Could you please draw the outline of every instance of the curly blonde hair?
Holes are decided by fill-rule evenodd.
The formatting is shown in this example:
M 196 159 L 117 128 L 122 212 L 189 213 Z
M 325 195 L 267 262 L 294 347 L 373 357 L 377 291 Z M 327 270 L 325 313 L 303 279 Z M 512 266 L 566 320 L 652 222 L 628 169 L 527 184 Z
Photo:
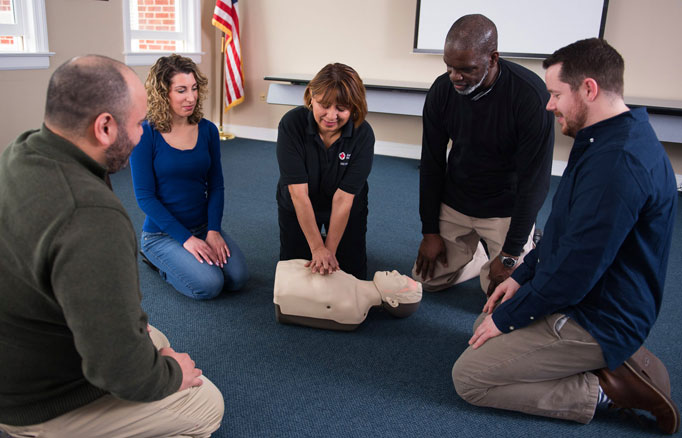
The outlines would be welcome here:
M 192 59 L 175 54 L 171 55 L 159 58 L 151 68 L 145 82 L 148 104 L 147 119 L 158 131 L 163 133 L 171 131 L 172 114 L 168 98 L 170 89 L 171 80 L 177 73 L 193 74 L 198 88 L 198 98 L 193 112 L 188 118 L 189 123 L 196 124 L 203 118 L 202 104 L 207 94 L 208 79 L 200 71 Z

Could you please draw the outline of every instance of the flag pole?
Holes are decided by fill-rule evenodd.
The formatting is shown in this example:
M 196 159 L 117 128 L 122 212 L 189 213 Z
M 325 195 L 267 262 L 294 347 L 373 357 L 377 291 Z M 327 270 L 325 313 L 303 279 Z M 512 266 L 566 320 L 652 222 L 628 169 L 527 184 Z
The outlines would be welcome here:
M 220 83 L 221 84 L 220 91 L 220 115 L 219 136 L 220 140 L 231 140 L 235 138 L 235 135 L 231 133 L 225 133 L 223 130 L 223 118 L 225 111 L 224 99 L 225 93 L 224 86 L 225 88 L 225 55 L 226 57 L 225 48 L 225 39 L 224 34 L 221 38 L 221 59 L 220 66 L 221 64 Z

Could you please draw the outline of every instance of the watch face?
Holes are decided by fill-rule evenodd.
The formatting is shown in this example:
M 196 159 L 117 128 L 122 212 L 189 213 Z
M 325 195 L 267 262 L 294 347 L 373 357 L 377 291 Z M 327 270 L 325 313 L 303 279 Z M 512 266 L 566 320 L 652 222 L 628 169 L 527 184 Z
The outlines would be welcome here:
M 516 263 L 516 260 L 510 257 L 506 257 L 502 259 L 502 263 L 504 267 L 510 268 L 514 267 Z

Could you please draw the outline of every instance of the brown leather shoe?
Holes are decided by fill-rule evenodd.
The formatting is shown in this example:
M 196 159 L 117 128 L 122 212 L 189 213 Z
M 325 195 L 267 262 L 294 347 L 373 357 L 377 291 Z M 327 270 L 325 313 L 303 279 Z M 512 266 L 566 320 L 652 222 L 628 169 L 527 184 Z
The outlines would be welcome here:
M 629 365 L 633 367 L 637 373 L 644 376 L 667 396 L 671 398 L 671 387 L 669 375 L 665 366 L 659 358 L 643 346 L 641 346 L 633 355 L 631 358 L 626 361 Z
M 603 368 L 594 372 L 599 379 L 599 383 L 606 394 L 613 402 L 616 407 L 630 409 L 639 409 L 651 412 L 655 417 L 658 428 L 664 433 L 671 434 L 678 432 L 680 419 L 678 409 L 670 397 L 661 389 L 654 384 L 651 378 L 640 371 L 638 366 L 634 366 L 627 361 L 614 370 Z

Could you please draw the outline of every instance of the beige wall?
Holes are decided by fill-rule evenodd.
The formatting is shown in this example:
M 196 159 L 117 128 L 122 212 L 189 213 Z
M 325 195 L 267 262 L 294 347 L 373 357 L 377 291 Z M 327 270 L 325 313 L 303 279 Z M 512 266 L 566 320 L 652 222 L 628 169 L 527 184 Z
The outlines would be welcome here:
M 313 74 L 328 62 L 344 62 L 354 67 L 363 78 L 420 82 L 428 83 L 445 70 L 440 55 L 412 54 L 416 0 L 350 0 L 341 3 L 328 0 L 297 0 L 293 2 L 274 0 L 241 0 L 239 4 L 246 92 L 245 102 L 225 114 L 225 125 L 273 130 L 289 106 L 267 104 L 264 100 L 269 83 L 262 78 L 269 75 L 295 73 Z M 98 53 L 122 60 L 123 38 L 121 26 L 121 0 L 98 1 L 90 0 L 46 0 L 50 49 L 55 52 L 50 69 L 27 71 L 0 71 L 0 85 L 5 102 L 10 102 L 11 110 L 5 110 L 0 121 L 0 150 L 23 130 L 37 127 L 41 124 L 46 84 L 53 69 L 72 56 L 87 53 Z M 651 2 L 636 0 L 610 0 L 605 36 L 623 55 L 626 61 L 626 96 L 682 101 L 682 89 L 676 79 L 682 69 L 682 57 L 677 56 L 682 35 L 682 28 L 677 24 L 682 17 L 682 2 L 678 0 L 658 0 Z M 368 117 L 379 141 L 418 146 L 421 140 L 421 122 L 419 117 L 370 113 Z M 219 33 L 210 23 L 214 0 L 202 0 L 202 49 L 206 53 L 200 66 L 216 91 L 219 84 L 220 61 L 217 52 Z M 682 144 L 666 144 L 677 174 L 682 174 Z M 217 94 L 213 93 L 205 105 L 207 117 L 218 123 L 220 114 Z M 558 134 L 554 158 L 566 161 L 571 141 Z M 516 60 L 543 76 L 538 60 Z M 143 79 L 149 67 L 135 67 Z
M 104 19 L 104 17 L 121 17 L 120 1 L 98 2 L 91 1 L 87 2 L 74 0 L 45 1 L 48 24 L 49 49 L 56 54 L 49 59 L 51 67 L 46 70 L 34 70 L 0 71 L 0 85 L 6 106 L 0 124 L 0 148 L 3 148 L 21 132 L 28 129 L 40 127 L 43 117 L 45 94 L 50 75 L 55 68 L 72 56 L 91 52 L 109 56 L 121 60 L 122 35 L 121 20 Z
M 424 82 L 429 83 L 445 70 L 440 55 L 412 54 L 416 0 L 348 0 L 341 8 L 337 2 L 314 0 L 299 0 L 292 2 L 265 0 L 244 0 L 239 3 L 242 20 L 242 40 L 247 92 L 245 102 L 227 113 L 226 122 L 231 125 L 276 129 L 279 118 L 292 107 L 266 104 L 262 99 L 267 93 L 269 82 L 262 80 L 265 76 L 292 73 L 314 74 L 327 62 L 344 62 L 354 67 L 363 78 Z M 631 96 L 682 101 L 682 88 L 676 78 L 682 69 L 682 58 L 673 54 L 678 52 L 682 34 L 678 21 L 682 18 L 682 3 L 678 0 L 658 0 L 654 2 L 642 2 L 638 0 L 610 0 L 605 37 L 622 53 L 626 61 L 626 95 Z M 420 117 L 377 114 L 367 116 L 374 129 L 378 140 L 416 145 L 421 143 L 421 122 Z M 572 142 L 558 133 L 554 159 L 566 160 Z M 682 145 L 670 144 L 668 150 L 677 172 L 682 174 Z M 541 62 L 537 60 L 514 60 L 542 76 Z

